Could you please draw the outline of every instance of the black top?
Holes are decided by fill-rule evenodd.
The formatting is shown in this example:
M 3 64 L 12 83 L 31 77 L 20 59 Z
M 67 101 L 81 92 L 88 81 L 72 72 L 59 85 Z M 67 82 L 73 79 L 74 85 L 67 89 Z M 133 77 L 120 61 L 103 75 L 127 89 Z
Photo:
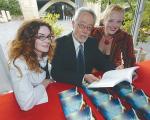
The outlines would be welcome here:
M 45 67 L 43 67 L 40 65 L 39 65 L 41 69 L 45 71 L 46 73 L 46 78 L 44 79 L 50 79 L 50 74 L 48 68 L 48 59 Z

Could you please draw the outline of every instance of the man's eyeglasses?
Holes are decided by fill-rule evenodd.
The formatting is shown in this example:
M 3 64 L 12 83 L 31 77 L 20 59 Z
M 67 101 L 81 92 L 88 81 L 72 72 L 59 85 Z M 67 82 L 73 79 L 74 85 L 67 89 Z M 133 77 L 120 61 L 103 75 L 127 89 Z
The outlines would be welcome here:
M 45 39 L 52 40 L 54 37 L 54 35 L 48 35 L 47 37 L 43 35 L 38 35 L 40 36 L 36 36 L 36 38 L 42 41 L 47 40 Z
M 94 26 L 89 26 L 82 24 L 78 24 L 79 28 L 82 29 L 87 29 L 88 31 L 92 31 L 93 27 Z

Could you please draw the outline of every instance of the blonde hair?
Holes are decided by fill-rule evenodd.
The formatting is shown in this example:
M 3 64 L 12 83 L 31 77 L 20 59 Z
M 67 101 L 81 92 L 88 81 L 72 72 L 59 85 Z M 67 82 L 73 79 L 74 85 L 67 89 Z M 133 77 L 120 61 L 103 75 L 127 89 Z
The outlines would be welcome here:
M 112 13 L 112 12 L 116 11 L 115 12 L 123 13 L 124 14 L 125 13 L 125 9 L 119 5 L 117 4 L 110 4 L 112 5 L 108 5 L 102 14 L 101 19 L 100 17 L 101 22 L 102 22 L 109 17 Z

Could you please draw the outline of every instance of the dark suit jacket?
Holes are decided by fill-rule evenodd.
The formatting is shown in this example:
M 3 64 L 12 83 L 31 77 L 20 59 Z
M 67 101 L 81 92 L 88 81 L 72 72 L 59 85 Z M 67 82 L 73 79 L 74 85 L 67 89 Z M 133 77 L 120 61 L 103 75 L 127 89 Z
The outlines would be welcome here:
M 68 34 L 70 35 L 67 35 L 57 39 L 56 42 L 56 47 L 53 60 L 52 61 L 52 67 L 51 74 L 54 80 L 61 82 L 64 82 L 77 85 L 81 85 L 82 84 L 82 80 L 84 75 L 77 72 L 77 66 L 76 53 L 73 41 L 72 34 Z M 92 69 L 95 68 L 98 70 L 107 71 L 115 68 L 113 64 L 112 64 L 103 56 L 101 52 L 99 52 L 96 39 L 92 38 L 88 38 L 86 42 L 84 44 L 85 65 L 85 73 L 87 74 L 91 73 Z

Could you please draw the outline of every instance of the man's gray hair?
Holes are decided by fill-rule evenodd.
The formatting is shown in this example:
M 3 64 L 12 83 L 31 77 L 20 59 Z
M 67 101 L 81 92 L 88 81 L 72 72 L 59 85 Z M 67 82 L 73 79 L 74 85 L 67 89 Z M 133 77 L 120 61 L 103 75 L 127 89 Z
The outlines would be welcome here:
M 74 15 L 72 20 L 75 21 L 78 19 L 81 13 L 86 12 L 90 13 L 93 17 L 94 21 L 94 25 L 96 21 L 96 16 L 95 12 L 91 9 L 87 7 L 81 7 L 78 9 L 77 10 L 75 13 L 75 15 Z

